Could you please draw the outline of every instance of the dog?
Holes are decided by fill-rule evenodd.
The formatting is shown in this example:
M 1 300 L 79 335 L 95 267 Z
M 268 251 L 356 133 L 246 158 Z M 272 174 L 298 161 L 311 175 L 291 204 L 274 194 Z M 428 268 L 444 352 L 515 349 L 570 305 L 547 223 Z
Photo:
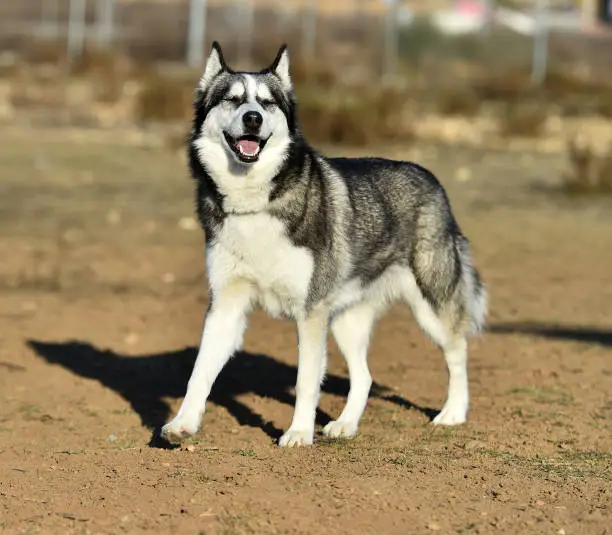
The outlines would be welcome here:
M 235 72 L 226 63 L 219 43 L 214 43 L 195 93 L 193 121 L 188 143 L 189 168 L 196 183 L 196 209 L 206 237 L 206 266 L 211 298 L 205 319 L 198 355 L 178 414 L 161 429 L 161 436 L 174 444 L 198 431 L 213 383 L 228 360 L 241 347 L 249 313 L 257 305 L 273 316 L 294 319 L 298 335 L 298 366 L 295 407 L 291 425 L 278 442 L 283 448 L 313 444 L 316 409 L 326 370 L 326 343 L 329 328 L 348 366 L 350 386 L 346 405 L 337 420 L 327 423 L 322 432 L 329 437 L 354 437 L 367 402 L 372 381 L 367 362 L 370 334 L 377 319 L 393 301 L 408 303 L 419 326 L 443 352 L 449 373 L 447 400 L 432 424 L 451 425 L 465 423 L 468 410 L 467 339 L 482 330 L 487 315 L 487 293 L 471 258 L 470 248 L 453 215 L 444 189 L 432 173 L 413 163 L 376 158 L 327 158 L 312 148 L 300 131 L 287 47 L 282 46 L 270 67 L 258 72 Z

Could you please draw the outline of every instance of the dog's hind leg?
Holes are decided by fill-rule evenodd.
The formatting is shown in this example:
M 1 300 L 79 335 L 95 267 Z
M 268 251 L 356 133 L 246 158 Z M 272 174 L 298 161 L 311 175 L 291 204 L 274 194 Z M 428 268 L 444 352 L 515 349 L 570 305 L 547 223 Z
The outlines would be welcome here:
M 446 401 L 440 413 L 434 418 L 433 423 L 439 425 L 456 425 L 466 422 L 467 414 L 469 407 L 469 395 L 467 365 L 467 342 L 465 337 L 458 336 L 452 339 L 448 342 L 442 348 L 449 374 L 449 378 L 448 393 Z
M 447 398 L 441 412 L 434 418 L 433 423 L 440 425 L 457 425 L 466 421 L 469 404 L 469 396 L 467 362 L 467 334 L 466 323 L 448 314 L 448 308 L 453 309 L 455 303 L 449 303 L 444 312 L 436 311 L 424 297 L 415 282 L 411 274 L 410 279 L 405 296 L 420 327 L 442 351 L 446 362 L 449 378 Z
M 323 430 L 324 434 L 330 437 L 352 437 L 357 433 L 359 421 L 366 407 L 372 381 L 367 362 L 367 355 L 371 331 L 376 317 L 376 310 L 370 303 L 361 302 L 343 311 L 332 320 L 331 329 L 337 344 L 347 363 L 350 380 L 350 388 L 346 405 L 339 418 L 328 423 Z

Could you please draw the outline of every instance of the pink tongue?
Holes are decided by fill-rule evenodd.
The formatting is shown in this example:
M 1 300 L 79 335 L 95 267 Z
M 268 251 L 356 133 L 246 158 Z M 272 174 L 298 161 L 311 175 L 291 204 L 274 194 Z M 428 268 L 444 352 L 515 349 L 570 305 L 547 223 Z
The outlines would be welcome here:
M 260 144 L 256 141 L 246 139 L 238 140 L 237 145 L 242 153 L 249 154 L 255 154 L 258 150 Z

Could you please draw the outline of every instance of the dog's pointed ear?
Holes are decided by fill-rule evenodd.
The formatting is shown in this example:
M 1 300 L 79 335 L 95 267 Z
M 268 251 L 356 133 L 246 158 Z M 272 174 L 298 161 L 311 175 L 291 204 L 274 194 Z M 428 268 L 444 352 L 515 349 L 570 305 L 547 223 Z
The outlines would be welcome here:
M 204 72 L 200 80 L 199 85 L 200 89 L 206 89 L 213 79 L 221 72 L 227 69 L 227 66 L 224 59 L 221 47 L 217 41 L 213 41 L 212 48 L 210 54 L 206 62 Z
M 290 65 L 287 45 L 283 44 L 280 48 L 274 61 L 270 67 L 269 70 L 277 75 L 281 81 L 282 86 L 285 91 L 288 91 L 292 89 L 292 83 L 290 75 Z

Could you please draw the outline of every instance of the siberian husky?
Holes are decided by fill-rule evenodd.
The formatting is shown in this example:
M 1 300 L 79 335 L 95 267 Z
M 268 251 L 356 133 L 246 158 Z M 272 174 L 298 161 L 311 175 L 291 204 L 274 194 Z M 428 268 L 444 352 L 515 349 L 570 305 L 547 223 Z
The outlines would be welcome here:
M 353 437 L 357 432 L 372 382 L 367 362 L 370 334 L 377 319 L 393 301 L 406 302 L 419 325 L 444 354 L 449 374 L 447 400 L 432 424 L 452 425 L 464 423 L 468 412 L 467 337 L 482 330 L 487 310 L 487 294 L 471 259 L 469 247 L 454 218 L 444 188 L 429 171 L 413 163 L 376 158 L 327 158 L 312 148 L 300 131 L 287 50 L 283 45 L 271 66 L 259 72 L 236 72 L 226 64 L 219 43 L 214 43 L 195 93 L 193 124 L 188 145 L 191 172 L 197 184 L 197 211 L 206 236 L 206 260 L 211 299 L 204 324 L 200 347 L 184 400 L 177 415 L 161 429 L 162 437 L 174 443 L 198 432 L 212 384 L 232 354 L 241 347 L 250 309 L 261 305 L 271 316 L 291 318 L 296 321 L 298 337 L 298 367 L 295 410 L 291 425 L 279 441 L 280 446 L 312 445 L 316 410 L 326 370 L 326 341 L 329 327 L 347 363 L 351 383 L 347 403 L 339 417 L 325 426 L 322 433 L 330 437 Z

